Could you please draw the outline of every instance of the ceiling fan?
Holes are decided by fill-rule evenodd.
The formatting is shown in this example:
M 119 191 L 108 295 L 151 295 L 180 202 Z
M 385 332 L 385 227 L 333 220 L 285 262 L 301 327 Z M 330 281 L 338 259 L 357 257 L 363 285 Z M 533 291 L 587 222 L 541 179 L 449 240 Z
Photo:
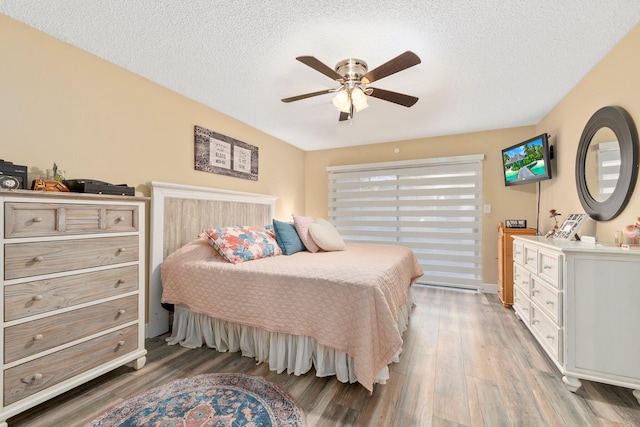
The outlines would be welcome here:
M 355 113 L 369 107 L 365 99 L 369 96 L 387 101 L 407 107 L 411 107 L 418 101 L 417 97 L 372 87 L 368 87 L 369 84 L 418 64 L 422 61 L 412 51 L 407 51 L 370 71 L 365 61 L 353 58 L 340 61 L 333 69 L 312 56 L 300 56 L 296 58 L 300 62 L 333 79 L 340 85 L 336 88 L 314 92 L 282 99 L 282 102 L 287 103 L 329 93 L 335 93 L 333 104 L 340 112 L 339 121 L 351 120 Z

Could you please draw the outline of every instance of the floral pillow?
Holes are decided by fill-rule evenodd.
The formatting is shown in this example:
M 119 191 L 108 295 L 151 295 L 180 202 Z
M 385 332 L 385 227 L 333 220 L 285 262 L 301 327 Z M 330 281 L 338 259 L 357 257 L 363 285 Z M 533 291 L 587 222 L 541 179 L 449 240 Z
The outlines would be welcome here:
M 281 255 L 282 251 L 275 240 L 267 230 L 257 227 L 241 226 L 210 229 L 204 232 L 203 236 L 209 239 L 210 244 L 229 262 L 236 264 L 246 261 L 254 260 L 271 256 Z

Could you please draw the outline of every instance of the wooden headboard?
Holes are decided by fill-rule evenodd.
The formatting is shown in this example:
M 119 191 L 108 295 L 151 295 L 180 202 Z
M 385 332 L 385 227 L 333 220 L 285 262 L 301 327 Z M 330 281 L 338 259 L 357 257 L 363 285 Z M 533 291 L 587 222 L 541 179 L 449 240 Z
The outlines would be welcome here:
M 147 326 L 147 337 L 157 336 L 169 331 L 169 312 L 161 306 L 162 288 L 160 274 L 160 266 L 167 256 L 184 245 L 196 239 L 202 231 L 213 228 L 239 225 L 264 226 L 271 223 L 275 214 L 275 203 L 278 197 L 266 195 L 158 182 L 149 182 L 152 192 L 150 223 L 150 259 L 148 303 L 149 311 L 149 322 Z

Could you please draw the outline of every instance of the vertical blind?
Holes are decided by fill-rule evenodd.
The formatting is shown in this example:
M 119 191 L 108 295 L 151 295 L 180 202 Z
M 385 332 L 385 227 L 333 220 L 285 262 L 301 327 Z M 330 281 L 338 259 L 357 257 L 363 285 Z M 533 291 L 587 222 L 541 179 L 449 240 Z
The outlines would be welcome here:
M 481 254 L 482 238 L 481 214 L 482 198 L 482 155 L 465 156 L 397 162 L 331 167 L 327 168 L 329 180 L 329 217 L 346 242 L 360 242 L 398 244 L 412 248 L 425 274 L 417 283 L 477 289 L 481 288 L 482 258 Z

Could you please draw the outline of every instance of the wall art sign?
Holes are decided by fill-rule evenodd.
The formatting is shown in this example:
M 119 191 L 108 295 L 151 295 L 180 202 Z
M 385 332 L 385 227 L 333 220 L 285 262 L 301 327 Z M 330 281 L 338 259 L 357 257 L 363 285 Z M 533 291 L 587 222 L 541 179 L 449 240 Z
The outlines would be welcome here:
M 202 171 L 258 181 L 258 147 L 243 142 L 199 126 L 194 126 L 195 146 L 195 169 Z

